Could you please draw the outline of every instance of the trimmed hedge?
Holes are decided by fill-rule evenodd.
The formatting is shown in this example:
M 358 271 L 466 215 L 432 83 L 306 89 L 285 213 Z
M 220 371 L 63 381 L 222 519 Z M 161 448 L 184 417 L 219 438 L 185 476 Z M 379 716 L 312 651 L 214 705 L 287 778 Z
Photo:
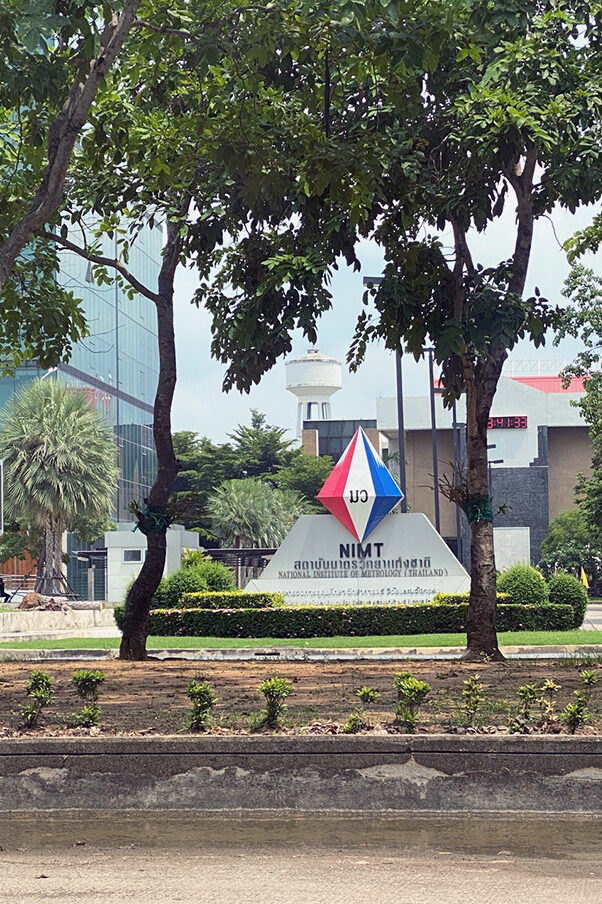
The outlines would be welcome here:
M 177 607 L 184 593 L 208 591 L 209 587 L 202 569 L 197 566 L 195 567 L 181 568 L 166 578 L 162 580 L 151 604 L 155 608 Z
M 438 593 L 433 597 L 432 604 L 439 605 L 446 605 L 467 604 L 469 599 L 469 593 L 459 594 L 450 594 Z M 508 603 L 512 601 L 507 593 L 497 593 L 497 600 L 498 606 L 502 603 Z
M 248 608 L 261 609 L 283 607 L 285 603 L 283 595 L 279 593 L 269 592 L 256 592 L 231 591 L 227 592 L 207 592 L 185 593 L 177 605 L 177 609 L 244 609 Z M 156 608 L 166 608 L 164 607 L 152 607 Z
M 548 587 L 542 574 L 530 565 L 523 565 L 517 564 L 500 573 L 497 578 L 497 591 L 508 594 L 510 603 L 521 604 L 546 605 L 549 599 Z
M 284 608 L 223 610 L 191 609 L 154 610 L 150 613 L 149 634 L 159 636 L 272 637 L 310 637 L 380 635 L 406 635 L 428 633 L 448 633 L 465 632 L 468 605 L 448 605 L 416 604 L 400 606 L 364 605 L 325 607 L 305 607 L 297 606 Z M 571 605 L 523 606 L 503 604 L 497 607 L 497 627 L 499 631 L 538 630 L 570 630 L 573 624 L 574 614 Z M 124 607 L 115 607 L 115 619 L 118 627 L 122 628 Z
M 588 602 L 588 594 L 584 585 L 575 577 L 565 572 L 560 572 L 549 579 L 549 599 L 551 604 L 571 605 L 574 615 L 573 628 L 580 628 L 583 623 Z

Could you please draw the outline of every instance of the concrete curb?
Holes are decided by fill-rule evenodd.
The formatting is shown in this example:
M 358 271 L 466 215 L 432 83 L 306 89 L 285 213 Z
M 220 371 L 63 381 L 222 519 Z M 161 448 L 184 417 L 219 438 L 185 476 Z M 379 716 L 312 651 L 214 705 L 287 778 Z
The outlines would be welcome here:
M 401 813 L 406 812 L 483 813 L 539 812 L 544 813 L 598 813 L 602 811 L 602 737 L 391 735 L 386 737 L 310 736 L 270 736 L 5 739 L 0 742 L 0 809 L 6 811 L 33 811 L 54 809 L 191 810 L 220 814 L 279 810 L 300 813 Z
M 440 648 L 372 648 L 332 649 L 284 647 L 260 648 L 220 649 L 149 649 L 150 658 L 160 660 L 175 659 L 195 661 L 213 661 L 236 662 L 248 661 L 301 662 L 407 661 L 423 661 L 434 660 L 451 661 L 459 659 L 464 651 L 461 647 Z M 45 662 L 110 660 L 118 658 L 118 649 L 66 649 L 62 650 L 10 649 L 0 649 L 0 662 Z M 585 644 L 581 645 L 518 647 L 501 647 L 506 659 L 551 660 L 584 656 L 602 656 L 602 644 Z

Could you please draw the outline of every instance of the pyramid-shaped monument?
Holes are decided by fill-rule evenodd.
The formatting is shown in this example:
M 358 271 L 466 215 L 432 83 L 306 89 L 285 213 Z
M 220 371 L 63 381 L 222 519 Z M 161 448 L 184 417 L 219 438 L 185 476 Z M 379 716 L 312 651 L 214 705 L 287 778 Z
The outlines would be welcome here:
M 383 519 L 403 499 L 403 494 L 361 427 L 359 427 L 328 478 L 317 497 L 338 521 L 361 543 L 365 540 Z
M 423 513 L 389 514 L 404 496 L 360 427 L 318 495 L 331 514 L 301 515 L 259 578 L 248 582 L 246 591 L 271 591 L 283 593 L 287 603 L 300 605 L 430 601 L 438 593 L 464 593 L 470 589 L 469 575 Z

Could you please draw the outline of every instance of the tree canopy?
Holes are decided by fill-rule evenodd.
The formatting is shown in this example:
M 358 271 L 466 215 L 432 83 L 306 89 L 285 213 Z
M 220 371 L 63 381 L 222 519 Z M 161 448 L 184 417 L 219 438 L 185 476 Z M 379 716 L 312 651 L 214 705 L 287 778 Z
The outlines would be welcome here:
M 602 532 L 598 524 L 593 526 L 579 507 L 559 513 L 552 521 L 540 549 L 540 565 L 547 578 L 558 570 L 564 570 L 579 577 L 581 567 L 585 570 L 591 586 L 600 584 L 602 577 Z
M 214 533 L 226 546 L 239 547 L 275 547 L 281 543 L 297 518 L 304 510 L 304 502 L 299 495 L 289 490 L 280 490 L 257 478 L 225 480 L 214 492 L 209 499 L 208 511 Z
M 580 474 L 576 490 L 576 501 L 593 542 L 596 546 L 600 545 L 602 518 L 602 374 L 599 367 L 602 357 L 602 279 L 590 268 L 576 263 L 565 283 L 563 293 L 567 301 L 562 313 L 560 325 L 555 343 L 569 335 L 580 339 L 584 347 L 571 364 L 565 368 L 563 374 L 566 385 L 573 375 L 584 378 L 585 394 L 573 403 L 580 411 L 589 428 L 592 441 L 592 472 L 590 476 Z
M 2 296 L 14 269 L 20 270 L 20 256 L 39 230 L 54 217 L 63 204 L 65 183 L 75 145 L 85 124 L 103 79 L 115 62 L 134 24 L 140 0 L 124 0 L 74 3 L 61 0 L 5 0 L 0 16 L 0 171 L 3 177 L 3 197 L 0 206 L 0 292 Z
M 385 252 L 383 280 L 367 291 L 349 357 L 352 367 L 362 362 L 368 342 L 376 338 L 395 351 L 403 348 L 419 359 L 428 344 L 434 346 L 447 404 L 464 391 L 467 403 L 467 472 L 457 497 L 471 524 L 471 591 L 468 622 L 468 657 L 500 656 L 495 636 L 495 572 L 487 459 L 487 421 L 507 352 L 523 337 L 540 344 L 558 314 L 539 291 L 525 295 L 535 222 L 561 204 L 570 210 L 599 198 L 602 191 L 602 90 L 598 36 L 602 13 L 597 2 L 494 0 L 435 3 L 365 5 L 360 23 L 331 18 L 322 52 L 324 94 L 311 92 L 316 81 L 316 53 L 274 64 L 274 82 L 284 85 L 293 77 L 306 109 L 318 113 L 318 97 L 325 102 L 323 129 L 308 154 L 300 141 L 286 149 L 295 156 L 298 176 L 288 195 L 290 217 L 286 228 L 258 215 L 248 236 L 225 250 L 219 277 L 201 288 L 214 315 L 214 354 L 228 365 L 225 384 L 247 389 L 290 347 L 292 329 L 300 326 L 311 338 L 318 317 L 331 303 L 327 279 L 342 257 L 357 268 L 356 247 L 361 238 L 375 238 Z M 508 228 L 508 245 L 497 262 L 485 266 L 475 259 L 471 248 L 473 232 L 481 232 L 511 209 L 515 225 Z
M 174 489 L 173 505 L 188 527 L 198 529 L 205 542 L 215 542 L 216 538 L 208 512 L 212 497 L 224 481 L 239 480 L 251 477 L 261 479 L 272 487 L 289 491 L 305 500 L 308 509 L 323 510 L 322 506 L 314 501 L 332 467 L 331 458 L 316 458 L 306 455 L 299 448 L 292 448 L 292 442 L 284 438 L 286 430 L 267 424 L 264 414 L 252 410 L 250 425 L 241 425 L 229 436 L 230 442 L 214 443 L 189 431 L 174 434 L 174 447 L 180 466 Z

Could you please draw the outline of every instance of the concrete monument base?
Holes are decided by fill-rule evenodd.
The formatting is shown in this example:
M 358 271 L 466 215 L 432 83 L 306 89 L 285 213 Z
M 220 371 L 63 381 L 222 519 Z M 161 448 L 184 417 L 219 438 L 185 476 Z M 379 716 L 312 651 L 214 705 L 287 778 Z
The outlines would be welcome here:
M 283 593 L 287 604 L 297 603 L 301 605 L 430 601 L 436 593 L 465 593 L 471 588 L 469 575 L 424 514 L 391 514 L 376 527 L 362 545 L 332 515 L 304 515 L 299 518 L 260 577 L 247 585 L 246 591 L 271 591 Z

